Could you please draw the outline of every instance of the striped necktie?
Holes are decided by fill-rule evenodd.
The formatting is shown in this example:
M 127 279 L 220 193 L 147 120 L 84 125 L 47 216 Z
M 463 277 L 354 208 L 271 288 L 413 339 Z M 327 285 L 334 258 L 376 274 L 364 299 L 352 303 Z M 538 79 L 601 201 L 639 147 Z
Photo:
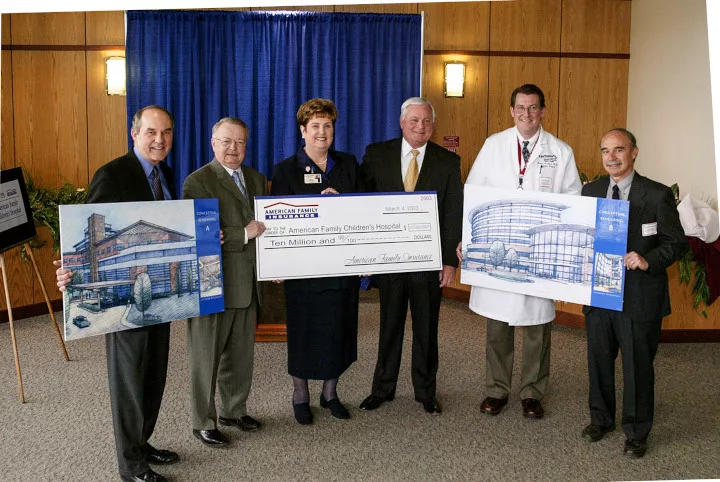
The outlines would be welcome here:
M 153 193 L 155 200 L 163 200 L 165 199 L 160 179 L 159 170 L 158 166 L 156 165 L 152 168 L 151 177 L 151 181 Z
M 238 187 L 245 198 L 247 198 L 247 193 L 246 189 L 241 180 L 237 171 L 233 171 L 232 176 L 233 179 L 235 183 Z

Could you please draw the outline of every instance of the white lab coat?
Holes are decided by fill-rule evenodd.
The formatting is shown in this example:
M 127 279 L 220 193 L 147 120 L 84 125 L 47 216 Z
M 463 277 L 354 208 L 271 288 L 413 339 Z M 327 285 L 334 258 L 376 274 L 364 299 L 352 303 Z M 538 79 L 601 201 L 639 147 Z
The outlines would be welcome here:
M 522 184 L 523 190 L 539 191 L 580 195 L 582 185 L 578 174 L 572 149 L 569 145 L 540 128 L 540 134 L 527 165 Z M 514 326 L 525 326 L 542 324 L 550 322 L 555 318 L 555 304 L 554 300 L 515 293 L 472 286 L 469 306 L 472 311 L 486 317 L 505 322 Z M 520 170 L 518 159 L 518 130 L 514 127 L 488 137 L 474 162 L 465 184 L 510 189 L 517 189 Z

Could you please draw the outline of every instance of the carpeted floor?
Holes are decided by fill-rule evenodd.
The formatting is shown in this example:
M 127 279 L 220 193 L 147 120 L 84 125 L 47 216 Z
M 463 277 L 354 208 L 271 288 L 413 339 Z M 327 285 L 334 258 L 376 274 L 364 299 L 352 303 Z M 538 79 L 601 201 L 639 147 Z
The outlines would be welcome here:
M 218 480 L 623 480 L 720 478 L 720 344 L 662 344 L 656 361 L 656 420 L 646 457 L 632 461 L 622 456 L 624 437 L 620 429 L 594 444 L 584 443 L 579 434 L 588 421 L 587 400 L 586 340 L 584 330 L 554 326 L 550 392 L 544 402 L 547 413 L 543 420 L 524 419 L 515 388 L 508 405 L 498 417 L 483 416 L 478 409 L 484 395 L 484 320 L 468 311 L 466 304 L 445 300 L 441 313 L 438 394 L 444 413 L 436 417 L 425 414 L 413 396 L 409 371 L 410 337 L 409 322 L 397 398 L 371 413 L 356 408 L 369 391 L 377 348 L 379 306 L 376 291 L 361 296 L 358 360 L 341 379 L 338 390 L 353 419 L 338 421 L 318 405 L 320 382 L 310 384 L 315 425 L 302 427 L 294 421 L 290 402 L 292 385 L 286 370 L 286 352 L 284 343 L 259 343 L 256 348 L 254 385 L 249 404 L 249 413 L 263 422 L 263 430 L 250 434 L 223 428 L 233 443 L 228 449 L 209 449 L 191 435 L 185 322 L 175 322 L 172 328 L 170 368 L 161 414 L 151 444 L 180 452 L 181 462 L 156 470 L 175 481 Z M 4 421 L 0 436 L 0 481 L 71 480 L 118 480 L 108 399 L 103 336 L 67 343 L 72 362 L 64 361 L 47 316 L 16 322 L 27 404 L 19 404 L 8 324 L 0 325 L 0 409 Z

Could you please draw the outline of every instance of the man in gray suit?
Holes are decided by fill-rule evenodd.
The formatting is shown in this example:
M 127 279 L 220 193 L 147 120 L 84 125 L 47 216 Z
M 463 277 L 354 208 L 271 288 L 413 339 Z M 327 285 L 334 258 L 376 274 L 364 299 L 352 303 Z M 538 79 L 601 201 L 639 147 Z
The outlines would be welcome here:
M 249 128 L 241 119 L 226 116 L 213 126 L 211 143 L 214 154 L 213 161 L 187 176 L 183 188 L 183 199 L 217 198 L 219 202 L 220 222 L 223 235 L 222 254 L 225 312 L 192 318 L 188 322 L 188 350 L 190 358 L 191 392 L 194 436 L 207 446 L 218 447 L 228 445 L 228 440 L 217 428 L 217 421 L 226 426 L 235 426 L 245 431 L 257 431 L 261 424 L 247 414 L 246 404 L 252 381 L 256 316 L 259 297 L 255 275 L 255 238 L 265 232 L 264 224 L 254 220 L 253 196 L 267 194 L 267 178 L 254 169 L 243 165 Z M 219 419 L 215 405 L 215 391 L 216 383 L 220 394 L 221 404 Z

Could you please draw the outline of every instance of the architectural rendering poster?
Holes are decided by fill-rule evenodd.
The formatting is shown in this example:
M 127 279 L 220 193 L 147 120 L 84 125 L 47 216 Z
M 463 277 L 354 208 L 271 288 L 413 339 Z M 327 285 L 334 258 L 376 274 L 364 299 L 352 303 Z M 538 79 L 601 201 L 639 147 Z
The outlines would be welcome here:
M 66 340 L 119 331 L 223 311 L 224 305 L 219 231 L 220 231 L 218 203 L 216 199 L 73 205 L 60 205 L 60 231 L 63 267 L 73 271 L 72 282 L 67 286 L 64 302 Z
M 626 250 L 629 203 L 625 201 L 549 193 L 501 189 L 479 186 L 465 185 L 461 283 L 621 311 L 624 285 L 624 269 L 623 260 Z

